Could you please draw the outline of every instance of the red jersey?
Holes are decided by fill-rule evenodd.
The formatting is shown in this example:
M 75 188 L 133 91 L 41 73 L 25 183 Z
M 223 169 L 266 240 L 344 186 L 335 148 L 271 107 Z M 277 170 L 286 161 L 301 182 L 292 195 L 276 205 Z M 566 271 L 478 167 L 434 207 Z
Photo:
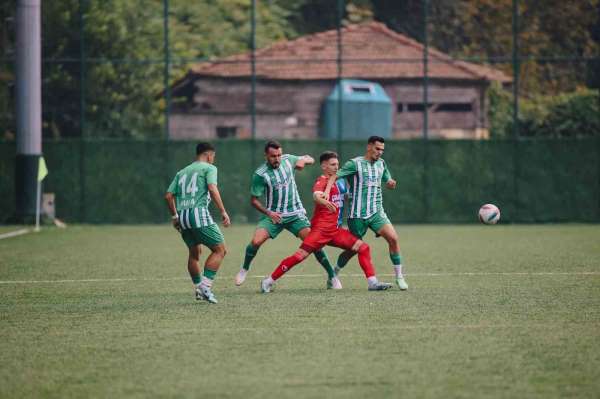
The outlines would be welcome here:
M 331 187 L 328 200 L 336 205 L 337 210 L 336 212 L 332 212 L 326 207 L 316 203 L 311 222 L 311 228 L 317 228 L 321 230 L 337 230 L 338 226 L 338 220 L 340 208 L 339 204 L 343 199 L 334 180 L 334 182 Z M 312 190 L 313 192 L 325 192 L 329 177 L 322 175 L 316 180 Z

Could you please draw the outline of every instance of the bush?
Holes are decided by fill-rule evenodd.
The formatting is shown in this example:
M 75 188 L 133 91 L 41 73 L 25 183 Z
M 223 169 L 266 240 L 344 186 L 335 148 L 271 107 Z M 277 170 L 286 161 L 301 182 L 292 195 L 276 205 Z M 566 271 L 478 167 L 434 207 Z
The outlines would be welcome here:
M 528 99 L 520 97 L 519 135 L 527 137 L 581 137 L 600 136 L 600 94 L 598 90 L 584 89 L 579 89 L 574 92 L 557 95 L 536 96 Z M 503 138 L 512 137 L 513 133 L 512 96 L 510 92 L 503 89 L 498 85 L 492 85 L 488 92 L 488 97 L 490 106 L 489 115 L 491 138 Z

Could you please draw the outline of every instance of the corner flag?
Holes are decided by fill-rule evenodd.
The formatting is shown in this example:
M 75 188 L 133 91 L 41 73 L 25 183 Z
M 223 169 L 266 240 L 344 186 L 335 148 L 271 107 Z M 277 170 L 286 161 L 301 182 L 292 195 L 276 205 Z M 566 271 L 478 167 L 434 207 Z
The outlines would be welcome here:
M 38 172 L 37 181 L 40 182 L 47 176 L 48 172 L 48 170 L 45 161 L 43 157 L 40 157 L 39 159 Z

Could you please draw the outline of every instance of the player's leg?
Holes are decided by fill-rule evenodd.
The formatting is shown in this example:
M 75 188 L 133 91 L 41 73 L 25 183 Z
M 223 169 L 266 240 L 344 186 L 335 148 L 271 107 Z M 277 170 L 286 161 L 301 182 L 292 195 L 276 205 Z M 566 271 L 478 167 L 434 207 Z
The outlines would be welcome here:
M 387 283 L 379 282 L 376 276 L 375 269 L 372 263 L 369 245 L 356 237 L 347 230 L 345 229 L 339 229 L 338 232 L 331 241 L 329 244 L 355 253 L 358 253 L 358 258 L 359 264 L 367 279 L 369 290 L 385 290 L 391 287 L 391 284 Z
M 359 218 L 350 218 L 347 220 L 348 226 L 348 230 L 355 236 L 360 239 L 364 236 L 368 228 L 368 223 L 366 220 Z M 353 256 L 356 255 L 356 252 L 347 250 L 343 252 L 338 256 L 336 267 L 334 269 L 337 275 L 346 265 Z
M 188 263 L 187 265 L 189 274 L 192 280 L 195 288 L 199 283 L 200 285 L 201 277 L 199 263 L 201 251 L 200 244 L 194 245 L 188 247 Z
M 283 259 L 280 263 L 271 274 L 261 281 L 261 292 L 266 293 L 272 292 L 271 291 L 274 283 L 280 278 L 288 271 L 308 257 L 310 253 L 300 247 L 293 255 Z
M 186 229 L 181 231 L 181 236 L 185 243 L 188 248 L 188 260 L 187 264 L 188 272 L 193 283 L 194 287 L 194 291 L 197 300 L 202 298 L 198 298 L 197 288 L 201 281 L 201 275 L 199 263 L 200 255 L 201 253 L 200 242 L 198 238 L 194 232 L 195 229 Z
M 284 274 L 296 265 L 301 262 L 312 253 L 324 247 L 329 242 L 331 238 L 322 234 L 318 230 L 313 230 L 306 236 L 298 250 L 293 255 L 282 260 L 278 267 L 274 270 L 272 274 L 261 281 L 261 290 L 264 294 L 270 292 L 275 281 L 282 277 Z
M 390 259 L 394 268 L 396 283 L 401 290 L 408 290 L 408 285 L 404 278 L 402 270 L 403 269 L 399 241 L 397 233 L 387 217 L 385 217 L 385 220 L 380 221 L 379 224 L 374 226 L 374 231 L 388 242 Z
M 251 263 L 257 254 L 260 247 L 270 238 L 275 238 L 283 229 L 283 224 L 275 224 L 269 217 L 262 217 L 258 224 L 253 236 L 246 248 L 244 261 L 238 273 L 235 278 L 235 284 L 239 286 L 244 282 L 251 265 Z
M 325 270 L 328 276 L 326 286 L 329 289 L 341 289 L 342 287 L 340 280 L 338 279 L 330 262 L 324 250 L 322 248 L 314 252 L 314 255 L 318 262 Z M 310 227 L 302 227 L 297 233 L 298 237 L 303 240 L 309 235 L 311 231 Z
M 217 273 L 226 254 L 226 249 L 223 236 L 220 230 L 216 224 L 212 225 L 203 227 L 197 229 L 200 237 L 200 241 L 210 249 L 211 253 L 206 260 L 200 284 L 198 286 L 197 292 L 200 297 L 199 299 L 204 299 L 211 303 L 218 303 L 212 291 L 212 287 Z

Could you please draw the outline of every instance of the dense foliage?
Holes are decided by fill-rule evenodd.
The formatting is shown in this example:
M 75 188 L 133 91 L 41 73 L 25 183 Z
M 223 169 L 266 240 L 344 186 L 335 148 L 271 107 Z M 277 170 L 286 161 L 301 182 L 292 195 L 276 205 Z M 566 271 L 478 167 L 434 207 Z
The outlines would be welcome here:
M 44 135 L 48 137 L 106 136 L 161 137 L 164 123 L 165 100 L 157 99 L 165 86 L 164 2 L 160 0 L 64 0 L 43 2 L 42 13 L 43 89 Z M 512 0 L 451 0 L 429 1 L 429 9 L 423 10 L 424 1 L 346 0 L 340 10 L 337 1 L 301 0 L 258 0 L 256 38 L 258 47 L 305 34 L 335 28 L 340 14 L 343 24 L 357 23 L 374 19 L 385 23 L 391 28 L 421 41 L 425 38 L 425 25 L 430 45 L 453 56 L 490 64 L 512 75 Z M 534 135 L 568 135 L 579 128 L 591 133 L 596 125 L 594 121 L 568 123 L 559 118 L 565 116 L 586 115 L 598 109 L 597 91 L 582 91 L 582 87 L 595 88 L 600 87 L 600 15 L 600 0 L 546 1 L 519 1 L 519 54 L 524 58 L 519 67 L 523 133 Z M 169 33 L 170 65 L 167 83 L 183 75 L 191 64 L 214 58 L 249 51 L 251 0 L 205 0 L 199 1 L 169 0 Z M 1 58 L 0 69 L 0 131 L 5 138 L 14 136 L 14 99 L 15 13 L 17 0 L 5 0 L 0 8 L 3 27 L 0 33 Z M 502 103 L 510 94 L 492 90 L 490 94 L 492 131 L 500 137 L 511 130 L 511 104 Z M 425 13 L 428 23 L 423 24 Z

